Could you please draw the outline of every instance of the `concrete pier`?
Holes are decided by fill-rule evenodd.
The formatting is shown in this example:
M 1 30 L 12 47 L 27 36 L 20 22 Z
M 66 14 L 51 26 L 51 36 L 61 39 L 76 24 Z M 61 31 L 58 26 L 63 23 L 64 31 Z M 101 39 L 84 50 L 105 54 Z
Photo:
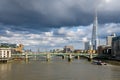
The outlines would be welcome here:
M 29 58 L 27 53 L 25 53 L 25 61 L 28 62 L 28 58 Z
M 69 54 L 68 57 L 68 62 L 71 62 L 72 60 L 72 54 Z
M 65 59 L 65 55 L 62 55 L 62 59 Z
M 46 56 L 46 61 L 50 61 L 51 56 L 52 55 L 48 54 Z
M 80 56 L 78 55 L 74 57 L 76 58 L 74 59 L 80 59 Z
M 93 57 L 91 52 L 88 59 L 88 61 L 92 61 Z

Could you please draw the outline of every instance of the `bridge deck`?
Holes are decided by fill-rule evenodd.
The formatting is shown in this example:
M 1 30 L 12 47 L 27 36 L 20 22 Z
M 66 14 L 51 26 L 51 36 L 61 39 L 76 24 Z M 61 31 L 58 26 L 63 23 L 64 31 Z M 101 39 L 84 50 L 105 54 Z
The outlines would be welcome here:
M 21 54 L 12 54 L 12 56 L 26 56 L 27 54 L 28 58 L 30 56 L 45 56 L 49 54 L 51 56 L 59 56 L 57 55 L 66 56 L 70 55 L 75 56 L 86 56 L 87 57 L 91 55 L 88 53 L 41 53 L 37 54 L 33 53 L 23 53 Z M 92 54 L 93 57 L 95 57 L 99 54 Z

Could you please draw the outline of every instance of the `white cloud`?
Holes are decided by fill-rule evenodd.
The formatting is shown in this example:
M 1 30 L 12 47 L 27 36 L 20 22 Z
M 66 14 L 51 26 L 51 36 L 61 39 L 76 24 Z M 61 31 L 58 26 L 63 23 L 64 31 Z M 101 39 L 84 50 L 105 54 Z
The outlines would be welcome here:
M 30 38 L 31 39 L 39 38 L 42 37 L 38 34 L 32 34 L 34 33 L 30 34 L 25 35 L 25 36 Z
M 91 33 L 92 29 L 92 23 L 91 25 L 85 26 L 77 26 L 69 28 L 65 27 L 63 27 L 49 31 L 50 32 L 44 32 L 40 34 L 41 33 L 24 33 L 24 31 L 15 32 L 11 30 L 4 30 L 5 33 L 3 37 L 2 35 L 1 38 L 0 36 L 1 42 L 16 43 L 16 44 L 20 43 L 24 44 L 26 48 L 35 46 L 38 47 L 42 47 L 40 48 L 45 47 L 56 48 L 60 47 L 60 48 L 65 46 L 66 45 L 74 45 L 75 48 L 83 48 L 83 46 L 82 46 L 85 41 L 90 40 L 92 32 Z M 113 32 L 118 34 L 119 36 L 120 34 L 120 23 L 116 24 L 117 23 L 107 23 L 109 24 L 105 24 L 99 25 L 98 32 L 99 32 L 99 36 L 101 44 L 105 44 L 105 38 L 102 37 L 106 37 L 108 35 L 112 34 Z
M 62 34 L 66 33 L 66 29 L 63 27 L 58 30 L 58 34 Z
M 53 32 L 44 32 L 45 36 L 49 36 L 48 37 L 53 35 Z
M 4 31 L 7 33 L 5 34 L 9 34 L 12 33 L 8 30 Z
M 87 37 L 84 37 L 82 38 L 83 42 L 84 42 L 88 41 Z
M 99 29 L 99 35 L 101 36 L 112 35 L 110 34 L 115 33 L 120 34 L 120 23 L 106 23 L 108 24 L 100 25 L 99 27 L 100 31 Z

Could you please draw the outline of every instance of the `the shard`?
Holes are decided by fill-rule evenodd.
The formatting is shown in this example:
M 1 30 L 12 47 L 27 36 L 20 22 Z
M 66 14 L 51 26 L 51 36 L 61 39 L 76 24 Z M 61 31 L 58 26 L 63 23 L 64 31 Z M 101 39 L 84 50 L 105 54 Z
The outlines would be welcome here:
M 92 37 L 92 46 L 93 50 L 97 50 L 98 44 L 99 44 L 98 37 L 98 23 L 97 14 L 97 10 L 95 13 L 95 16 L 93 24 Z

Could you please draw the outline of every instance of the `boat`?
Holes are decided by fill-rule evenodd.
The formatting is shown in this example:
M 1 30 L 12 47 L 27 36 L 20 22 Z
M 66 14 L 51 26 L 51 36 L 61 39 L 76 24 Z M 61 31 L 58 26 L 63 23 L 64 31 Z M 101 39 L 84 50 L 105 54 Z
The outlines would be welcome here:
M 106 65 L 108 64 L 99 60 L 96 60 L 92 62 L 92 64 L 99 65 Z

